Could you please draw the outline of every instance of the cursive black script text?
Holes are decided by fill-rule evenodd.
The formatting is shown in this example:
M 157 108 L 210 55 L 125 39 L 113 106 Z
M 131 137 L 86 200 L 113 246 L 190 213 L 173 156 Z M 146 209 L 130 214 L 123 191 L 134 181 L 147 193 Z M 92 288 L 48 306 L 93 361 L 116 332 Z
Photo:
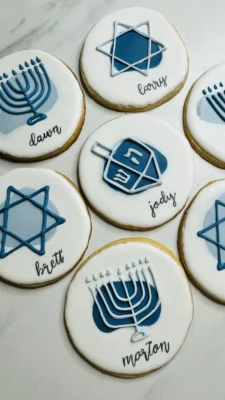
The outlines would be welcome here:
M 31 133 L 29 144 L 31 146 L 36 146 L 40 143 L 44 141 L 45 139 L 50 138 L 51 138 L 54 133 L 61 134 L 62 128 L 57 125 L 42 134 L 36 136 L 36 134 L 35 133 Z
M 59 265 L 63 263 L 64 263 L 64 258 L 62 254 L 62 250 L 58 250 L 60 251 L 54 253 L 52 256 L 52 258 L 48 264 L 44 263 L 43 263 L 41 267 L 39 261 L 36 261 L 35 265 L 36 271 L 38 276 L 43 275 L 44 275 L 45 272 L 49 274 L 52 274 L 54 268 Z
M 141 95 L 144 95 L 147 91 L 156 90 L 162 86 L 167 87 L 167 76 L 166 76 L 159 78 L 156 82 L 154 79 L 151 83 L 150 81 L 147 85 L 144 85 L 138 84 L 137 88 Z
M 149 201 L 149 206 L 151 210 L 152 216 L 154 219 L 156 216 L 156 211 L 154 211 L 160 207 L 160 206 L 169 202 L 170 201 L 172 201 L 173 208 L 177 206 L 176 199 L 176 193 L 172 194 L 173 193 L 169 193 L 167 196 L 162 190 L 161 192 L 161 196 L 159 200 L 151 203 L 151 201 Z
M 128 355 L 122 358 L 123 366 L 125 367 L 130 364 L 134 367 L 135 367 L 137 362 L 141 359 L 145 359 L 147 362 L 155 353 L 156 355 L 159 351 L 162 352 L 169 353 L 170 349 L 170 343 L 165 341 L 158 344 L 154 344 L 150 341 L 145 343 L 145 348 L 141 348 L 140 350 L 133 354 Z

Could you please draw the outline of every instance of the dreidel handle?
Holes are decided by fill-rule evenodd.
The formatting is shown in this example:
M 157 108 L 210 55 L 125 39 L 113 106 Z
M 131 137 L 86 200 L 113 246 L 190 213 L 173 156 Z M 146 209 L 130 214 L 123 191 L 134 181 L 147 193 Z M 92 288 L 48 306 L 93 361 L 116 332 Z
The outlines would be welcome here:
M 95 142 L 92 147 L 92 152 L 101 157 L 108 160 L 110 155 L 112 151 L 107 147 L 98 142 Z

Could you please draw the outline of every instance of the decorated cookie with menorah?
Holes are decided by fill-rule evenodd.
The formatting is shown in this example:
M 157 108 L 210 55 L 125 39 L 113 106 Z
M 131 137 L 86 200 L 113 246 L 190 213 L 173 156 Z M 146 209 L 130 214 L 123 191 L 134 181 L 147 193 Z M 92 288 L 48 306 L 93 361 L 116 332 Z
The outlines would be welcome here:
M 7 173 L 0 178 L 0 279 L 23 287 L 36 287 L 53 283 L 61 278 L 73 269 L 82 257 L 88 245 L 91 232 L 91 223 L 88 210 L 82 198 L 74 184 L 66 177 L 53 171 L 46 169 L 19 168 Z
M 161 244 L 149 239 L 139 238 L 129 238 L 112 242 L 98 250 L 86 259 L 79 268 L 72 281 L 68 290 L 65 308 L 65 322 L 69 337 L 76 350 L 92 365 L 104 372 L 121 377 L 133 378 L 147 374 L 167 364 L 176 354 L 180 349 L 184 342 L 191 324 L 193 315 L 193 307 L 192 296 L 188 280 L 179 261 L 170 250 Z
M 224 78 L 225 74 L 225 63 L 222 63 L 213 67 L 203 74 L 194 84 L 189 92 L 185 103 L 183 117 L 185 133 L 192 146 L 197 153 L 207 161 L 220 168 L 225 168 L 225 154 L 224 150 L 225 144 L 225 82 Z
M 107 107 L 120 111 L 143 111 L 151 109 L 164 103 L 176 95 L 182 88 L 186 80 L 188 71 L 188 56 L 183 42 L 177 31 L 171 23 L 159 13 L 148 8 L 135 7 L 118 10 L 106 16 L 95 25 L 86 38 L 81 55 L 80 62 L 81 77 L 90 95 L 97 101 Z
M 193 179 L 193 162 L 191 148 L 187 140 L 175 127 L 160 119 L 144 114 L 132 114 L 109 121 L 98 128 L 88 137 L 81 151 L 78 170 L 80 185 L 85 196 L 92 208 L 109 223 L 128 229 L 146 230 L 160 226 L 173 218 L 183 209 L 191 191 Z
M 85 113 L 84 97 L 78 81 L 72 71 L 59 59 L 43 51 L 37 50 L 25 50 L 5 57 L 0 60 L 0 153 L 12 159 L 24 161 L 36 161 L 52 157 L 66 150 L 78 137 L 84 121 Z
M 181 260 L 186 270 L 192 279 L 200 289 L 213 299 L 225 304 L 225 293 L 224 289 L 225 285 L 225 179 L 214 181 L 209 183 L 199 191 L 184 214 L 180 224 L 178 240 L 178 246 Z

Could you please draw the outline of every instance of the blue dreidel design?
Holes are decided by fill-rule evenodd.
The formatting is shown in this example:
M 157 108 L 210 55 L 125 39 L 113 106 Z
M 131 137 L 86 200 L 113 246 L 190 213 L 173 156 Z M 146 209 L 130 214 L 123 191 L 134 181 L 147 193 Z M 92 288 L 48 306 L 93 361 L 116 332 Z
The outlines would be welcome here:
M 8 74 L 4 73 L 0 78 L 0 109 L 7 113 L 14 115 L 20 115 L 32 113 L 33 115 L 28 118 L 27 123 L 29 125 L 33 125 L 47 118 L 47 114 L 38 111 L 41 107 L 49 98 L 51 91 L 51 83 L 47 72 L 44 65 L 38 56 L 35 60 L 31 59 L 29 64 L 26 60 L 23 67 L 20 63 L 19 68 L 19 73 L 12 69 L 12 77 L 9 78 Z
M 122 328 L 133 327 L 135 331 L 130 338 L 133 343 L 145 339 L 149 334 L 149 326 L 155 324 L 159 318 L 161 313 L 161 303 L 154 275 L 148 259 L 146 258 L 141 267 L 138 263 L 133 262 L 131 266 L 126 267 L 131 269 L 126 273 L 119 268 L 117 274 L 117 280 L 112 279 L 110 269 L 105 272 L 101 272 L 99 276 L 94 275 L 86 279 L 94 301 L 93 308 L 93 318 L 96 325 L 102 332 L 109 333 Z
M 132 194 L 139 193 L 162 183 L 160 170 L 154 151 L 147 145 L 135 139 L 127 138 L 126 139 L 119 141 L 112 150 L 106 146 L 96 141 L 92 147 L 92 152 L 106 160 L 103 175 L 104 180 L 114 187 L 119 189 L 128 194 Z
M 225 93 L 224 86 L 222 82 L 220 82 L 218 86 L 215 84 L 212 89 L 209 85 L 206 91 L 205 88 L 202 92 L 206 99 L 209 104 L 218 116 L 225 122 Z

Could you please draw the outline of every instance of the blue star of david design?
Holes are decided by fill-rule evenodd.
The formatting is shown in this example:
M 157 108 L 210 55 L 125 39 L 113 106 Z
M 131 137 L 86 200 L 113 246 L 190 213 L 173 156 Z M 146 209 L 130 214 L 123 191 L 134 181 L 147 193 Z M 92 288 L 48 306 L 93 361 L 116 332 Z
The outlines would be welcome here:
M 197 235 L 202 238 L 216 245 L 217 247 L 217 259 L 218 257 L 217 270 L 220 271 L 224 269 L 225 269 L 225 263 L 222 262 L 221 251 L 221 250 L 225 250 L 225 239 L 223 244 L 220 242 L 225 238 L 221 238 L 220 229 L 221 225 L 225 222 L 225 217 L 219 219 L 219 212 L 218 207 L 221 206 L 225 207 L 225 203 L 219 200 L 215 200 L 215 223 L 212 224 L 202 230 L 197 232 Z M 212 233 L 215 228 L 216 238 L 215 240 L 211 237 L 206 235 L 207 231 Z
M 99 45 L 96 49 L 111 58 L 111 76 L 116 76 L 124 72 L 134 70 L 148 77 L 150 67 L 153 68 L 160 64 L 162 58 L 162 54 L 167 48 L 161 43 L 150 36 L 150 21 L 145 21 L 135 26 L 129 25 L 116 21 L 114 24 L 114 29 L 113 38 Z M 144 26 L 148 29 L 146 33 L 139 29 Z M 124 28 L 121 32 L 121 27 Z
M 9 186 L 7 190 L 7 194 L 6 198 L 5 205 L 1 210 L 0 208 L 0 214 L 3 214 L 3 223 L 0 227 L 0 231 L 2 231 L 1 247 L 0 252 L 0 258 L 4 258 L 16 251 L 25 246 L 34 252 L 39 255 L 45 255 L 45 234 L 59 225 L 63 224 L 66 220 L 48 209 L 49 193 L 50 187 L 46 186 L 28 195 L 25 194 L 18 190 L 13 186 Z M 41 231 L 36 233 L 35 235 L 25 240 L 18 235 L 14 232 L 8 230 L 8 221 L 10 209 L 17 206 L 22 203 L 28 201 L 33 205 L 42 211 L 42 224 Z M 5 249 L 6 245 L 6 241 L 7 235 L 8 235 L 17 240 L 19 244 L 7 252 Z M 40 194 L 40 193 L 44 193 L 44 199 L 43 204 L 33 199 Z M 40 246 L 40 250 L 33 246 L 32 242 L 38 238 L 40 238 L 41 245 Z M 52 217 L 56 222 L 52 223 L 47 228 L 47 218 L 48 216 Z M 20 199 L 10 202 L 12 194 L 16 195 L 20 197 Z

